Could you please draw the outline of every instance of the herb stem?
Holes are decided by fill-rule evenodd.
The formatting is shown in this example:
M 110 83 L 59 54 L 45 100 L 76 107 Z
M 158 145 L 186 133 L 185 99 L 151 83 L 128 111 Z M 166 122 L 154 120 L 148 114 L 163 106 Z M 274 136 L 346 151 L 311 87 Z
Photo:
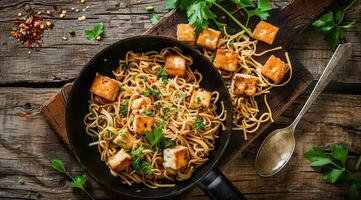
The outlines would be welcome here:
M 92 196 L 86 189 L 82 189 L 82 190 L 91 200 L 95 200 Z
M 351 2 L 344 10 L 345 12 L 347 10 L 355 4 L 358 0 L 355 0 Z
M 229 17 L 239 26 L 251 37 L 253 37 L 253 33 L 245 26 L 238 20 L 228 11 L 216 2 L 214 2 L 214 4 L 212 5 L 214 5 L 225 13 Z

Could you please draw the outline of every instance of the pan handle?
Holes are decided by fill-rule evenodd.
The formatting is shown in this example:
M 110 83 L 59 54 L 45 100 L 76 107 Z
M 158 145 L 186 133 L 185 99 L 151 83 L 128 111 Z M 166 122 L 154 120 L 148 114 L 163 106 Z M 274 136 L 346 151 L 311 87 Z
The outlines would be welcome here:
M 246 200 L 246 199 L 241 192 L 239 192 L 237 188 L 225 177 L 219 169 L 215 168 L 212 171 L 207 174 L 205 178 L 198 183 L 198 186 L 213 200 Z

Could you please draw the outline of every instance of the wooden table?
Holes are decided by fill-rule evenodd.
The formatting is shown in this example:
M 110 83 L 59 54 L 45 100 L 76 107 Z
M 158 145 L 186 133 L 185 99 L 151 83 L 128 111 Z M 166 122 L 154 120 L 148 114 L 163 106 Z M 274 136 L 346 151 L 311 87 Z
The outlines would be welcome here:
M 73 174 L 85 173 L 63 143 L 52 131 L 40 113 L 40 105 L 59 90 L 64 84 L 73 81 L 79 71 L 97 51 L 120 39 L 141 34 L 150 27 L 149 14 L 145 11 L 146 6 L 153 5 L 160 15 L 167 13 L 163 8 L 164 1 L 150 0 L 96 0 L 88 2 L 89 8 L 84 14 L 88 19 L 84 22 L 78 22 L 77 17 L 82 14 L 71 14 L 64 19 L 55 16 L 56 29 L 45 33 L 44 46 L 39 52 L 28 53 L 28 49 L 22 45 L 18 45 L 9 33 L 14 22 L 26 1 L 1 0 L 0 7 L 0 199 L 20 199 L 35 198 L 35 193 L 40 192 L 44 199 L 86 199 L 85 195 L 70 188 L 67 178 L 49 168 L 49 160 L 54 157 L 60 157 Z M 250 199 L 344 199 L 346 195 L 346 185 L 333 185 L 323 183 L 319 174 L 310 168 L 302 153 L 317 145 L 326 146 L 335 143 L 344 143 L 349 149 L 354 160 L 361 151 L 361 5 L 359 1 L 349 12 L 347 18 L 357 18 L 358 28 L 346 31 L 346 40 L 353 44 L 353 56 L 336 76 L 333 82 L 313 105 L 298 127 L 296 133 L 297 144 L 295 153 L 286 169 L 272 178 L 263 178 L 255 174 L 254 159 L 260 143 L 270 130 L 290 123 L 302 106 L 310 90 L 306 91 L 263 136 L 258 139 L 240 156 L 229 162 L 221 171 Z M 303 63 L 314 75 L 315 80 L 319 77 L 332 54 L 324 41 L 309 28 L 306 32 L 292 43 L 291 48 L 294 58 Z M 85 39 L 83 30 L 92 27 L 99 22 L 104 22 L 105 30 L 104 39 L 100 42 L 89 41 Z M 75 0 L 54 1 L 50 0 L 41 0 L 30 2 L 34 7 L 51 9 L 53 5 L 61 5 L 65 8 L 80 7 Z M 107 199 L 106 195 L 93 180 L 89 180 L 88 188 L 97 199 Z M 200 189 L 196 188 L 183 198 L 208 199 Z M 68 37 L 68 42 L 61 39 L 71 27 L 76 30 L 76 37 Z M 285 6 L 289 0 L 278 0 L 273 2 L 275 7 Z M 24 186 L 18 183 L 19 178 L 26 180 Z M 28 118 L 24 117 L 24 112 L 31 112 Z

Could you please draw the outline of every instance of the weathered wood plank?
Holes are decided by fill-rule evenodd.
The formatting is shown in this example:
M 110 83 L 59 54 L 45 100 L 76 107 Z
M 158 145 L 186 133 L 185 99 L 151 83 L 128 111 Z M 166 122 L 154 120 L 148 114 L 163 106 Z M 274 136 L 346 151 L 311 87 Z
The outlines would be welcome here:
M 70 189 L 66 178 L 49 168 L 49 160 L 54 157 L 59 157 L 65 162 L 69 170 L 75 174 L 84 172 L 63 143 L 50 128 L 40 113 L 40 106 L 43 102 L 56 93 L 58 89 L 8 88 L 0 88 L 0 198 L 13 199 L 27 198 L 29 191 L 40 191 L 46 199 L 54 198 L 59 199 L 87 199 L 80 192 Z M 323 183 L 319 174 L 315 173 L 308 165 L 307 161 L 302 156 L 303 152 L 317 145 L 327 145 L 337 142 L 346 144 L 355 153 L 361 153 L 361 95 L 330 95 L 324 94 L 317 100 L 300 124 L 296 132 L 297 147 L 294 156 L 286 169 L 274 177 L 268 178 L 262 178 L 256 175 L 254 168 L 254 158 L 261 139 L 257 140 L 242 157 L 238 156 L 227 164 L 222 171 L 249 199 L 261 199 L 265 198 L 278 199 L 327 199 L 332 198 L 341 199 L 345 198 L 345 185 L 337 186 Z M 302 96 L 284 114 L 274 127 L 289 124 L 305 101 L 306 97 Z M 90 181 L 91 190 L 95 197 L 101 199 L 106 198 L 105 194 L 94 181 Z M 207 199 L 199 189 L 195 189 L 188 198 Z M 28 111 L 26 103 L 31 103 L 31 116 L 27 119 L 23 116 L 23 112 Z M 22 185 L 17 183 L 19 177 L 24 177 L 26 184 Z
M 67 19 L 54 18 L 57 28 L 46 33 L 44 38 L 45 46 L 41 51 L 28 55 L 28 49 L 20 45 L 16 44 L 15 40 L 9 34 L 13 21 L 17 18 L 17 14 L 27 1 L 22 1 L 16 2 L 8 0 L 1 2 L 0 7 L 0 84 L 23 82 L 45 82 L 72 81 L 76 76 L 80 70 L 96 52 L 110 44 L 120 39 L 141 34 L 151 26 L 145 7 L 152 4 L 161 16 L 168 12 L 163 9 L 164 0 L 160 1 L 153 0 L 145 1 L 132 0 L 124 1 L 118 1 L 114 0 L 108 1 L 92 1 L 88 3 L 89 7 L 88 12 L 75 14 L 71 12 Z M 296 39 L 291 47 L 295 59 L 300 61 L 318 78 L 332 53 L 320 36 L 316 35 L 313 31 L 309 29 L 301 36 Z M 361 25 L 355 29 L 346 32 L 346 40 L 353 43 L 353 56 L 344 68 L 340 70 L 335 80 L 340 82 L 361 83 Z M 106 30 L 103 41 L 99 42 L 88 41 L 84 38 L 83 31 L 93 26 L 99 22 L 104 22 Z M 50 8 L 54 5 L 62 5 L 66 8 L 79 7 L 79 5 L 70 0 L 62 1 L 33 1 L 34 7 Z M 356 6 L 350 10 L 347 18 L 356 18 L 359 24 L 361 20 L 360 9 L 361 11 L 361 4 L 359 1 Z M 68 28 L 76 28 L 77 36 L 73 38 L 68 37 L 68 41 L 63 41 L 62 36 L 67 34 Z M 274 2 L 276 6 L 283 6 L 291 0 L 278 0 Z M 84 22 L 78 22 L 77 17 L 83 14 L 89 18 Z

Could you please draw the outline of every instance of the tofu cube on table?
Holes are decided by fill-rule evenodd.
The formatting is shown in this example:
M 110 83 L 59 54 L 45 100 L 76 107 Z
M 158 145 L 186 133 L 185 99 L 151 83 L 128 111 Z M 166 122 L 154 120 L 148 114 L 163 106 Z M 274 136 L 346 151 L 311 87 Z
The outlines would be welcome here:
M 139 114 L 136 114 L 133 121 L 133 129 L 135 133 L 143 135 L 146 131 L 151 131 L 153 129 L 155 120 L 153 117 L 143 116 Z
M 177 147 L 164 149 L 163 154 L 164 164 L 163 162 L 164 167 L 169 168 L 176 170 L 179 170 L 187 166 L 189 158 L 188 151 L 187 147 L 183 146 L 175 146 Z
M 256 27 L 253 33 L 255 39 L 262 41 L 268 44 L 272 45 L 275 38 L 279 29 L 279 28 L 268 23 L 264 21 L 260 21 L 256 26 Z
M 251 75 L 236 73 L 232 80 L 231 87 L 232 94 L 236 96 L 243 95 L 250 96 L 252 97 L 256 95 L 257 89 L 258 78 L 254 76 Z
M 204 47 L 211 50 L 215 50 L 217 47 L 218 42 L 221 33 L 218 31 L 209 28 L 203 30 L 198 37 L 197 41 L 196 42 L 197 45 L 200 46 Z
M 130 166 L 132 159 L 132 157 L 123 149 L 122 149 L 115 154 L 109 158 L 108 163 L 109 167 L 115 171 L 119 172 L 125 169 Z
M 182 42 L 186 43 L 190 45 L 194 45 L 195 41 L 195 34 L 194 27 L 190 24 L 178 24 L 177 27 L 177 40 L 181 41 Z
M 173 76 L 177 76 L 184 77 L 186 74 L 186 59 L 179 55 L 168 55 L 166 58 L 165 65 L 165 69 L 168 75 Z
M 221 69 L 225 71 L 234 72 L 237 70 L 237 53 L 232 50 L 222 49 L 217 49 L 217 50 L 214 62 L 213 63 L 215 67 Z
M 94 93 L 94 94 L 99 96 L 105 99 L 110 101 L 114 101 L 115 100 L 117 96 L 119 91 L 119 87 L 120 83 L 116 80 L 110 78 L 106 76 L 104 76 L 98 73 L 96 73 L 96 76 L 94 80 L 90 89 L 90 92 Z
M 211 92 L 208 91 L 203 89 L 198 89 L 200 90 L 194 90 L 191 97 L 190 106 L 192 108 L 202 107 L 207 108 L 209 106 L 211 98 Z
M 272 55 L 269 58 L 265 64 L 261 72 L 264 76 L 274 81 L 274 83 L 280 83 L 287 72 L 288 72 L 289 68 L 288 64 L 284 62 L 280 59 Z

